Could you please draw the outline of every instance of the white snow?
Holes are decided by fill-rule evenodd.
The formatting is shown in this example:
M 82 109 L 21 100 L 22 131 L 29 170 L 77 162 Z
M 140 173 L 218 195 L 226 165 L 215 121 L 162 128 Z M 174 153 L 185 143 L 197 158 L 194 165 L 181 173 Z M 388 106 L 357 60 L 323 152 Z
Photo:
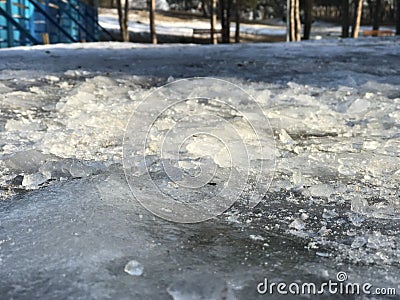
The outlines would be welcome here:
M 210 29 L 210 22 L 198 19 L 191 19 L 193 20 L 181 21 L 173 21 L 156 20 L 156 33 L 162 35 L 177 35 L 191 37 L 193 34 L 193 29 Z M 241 24 L 240 31 L 242 33 L 258 35 L 277 35 L 281 36 L 286 34 L 286 28 L 281 26 L 276 26 L 252 24 Z M 111 30 L 119 30 L 119 26 L 118 17 L 115 11 L 110 10 L 109 12 L 104 12 L 99 15 L 99 23 L 103 28 Z M 150 33 L 149 20 L 136 20 L 131 17 L 131 19 L 128 23 L 129 32 L 140 33 Z M 233 22 L 230 29 L 233 33 L 235 30 L 235 26 Z M 215 29 L 221 29 L 220 23 Z

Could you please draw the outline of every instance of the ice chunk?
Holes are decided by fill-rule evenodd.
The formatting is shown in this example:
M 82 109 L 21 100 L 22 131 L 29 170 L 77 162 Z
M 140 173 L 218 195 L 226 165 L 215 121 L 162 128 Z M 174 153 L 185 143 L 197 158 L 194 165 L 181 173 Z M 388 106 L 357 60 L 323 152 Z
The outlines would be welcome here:
M 249 236 L 251 240 L 256 241 L 263 241 L 266 239 L 262 236 L 260 235 L 256 235 L 252 234 Z
M 301 230 L 305 228 L 305 224 L 301 219 L 297 218 L 294 221 L 289 224 L 289 228 L 293 228 L 300 231 Z
M 50 82 L 59 82 L 60 80 L 60 78 L 56 76 L 52 75 L 46 75 L 45 78 L 47 80 Z
M 124 271 L 130 275 L 135 276 L 140 276 L 143 274 L 144 268 L 139 262 L 135 260 L 131 260 L 125 265 L 124 270 Z
M 354 213 L 350 213 L 348 216 L 349 220 L 354 226 L 359 227 L 360 227 L 365 220 L 365 219 L 362 215 Z
M 303 178 L 300 170 L 296 169 L 294 171 L 293 169 L 292 179 L 293 183 L 297 186 L 298 186 L 302 185 L 303 182 Z
M 69 170 L 70 173 L 72 177 L 77 178 L 82 177 L 86 177 L 91 175 L 96 174 L 101 170 L 105 169 L 105 167 L 103 163 L 97 162 L 90 162 L 84 163 L 80 161 L 76 160 L 73 160 L 70 165 Z
M 367 213 L 369 208 L 368 201 L 365 199 L 360 195 L 355 195 L 351 202 L 351 210 L 354 212 L 358 213 L 363 214 Z
M 394 246 L 392 242 L 387 236 L 383 235 L 382 234 L 381 232 L 377 231 L 376 231 L 368 237 L 367 247 L 369 248 L 376 249 L 384 249 L 391 248 Z
M 0 92 L 0 102 L 2 105 L 2 107 L 8 107 L 12 109 L 27 109 L 25 110 L 31 109 L 35 107 L 41 107 L 43 103 L 43 99 L 42 96 L 35 93 L 30 92 L 18 91 L 13 91 L 13 92 L 1 94 Z
M 324 208 L 324 211 L 322 215 L 323 218 L 328 219 L 333 218 L 338 216 L 337 211 L 336 213 L 335 209 L 329 210 Z
M 35 173 L 33 174 L 29 174 L 25 175 L 22 182 L 22 186 L 26 188 L 27 189 L 37 189 L 39 186 L 40 185 L 47 181 L 47 178 L 41 173 Z
M 325 227 L 327 226 L 322 226 L 318 231 L 317 233 L 321 236 L 329 236 L 331 234 L 332 230 L 327 228 Z
M 44 130 L 48 127 L 41 121 L 35 121 L 24 118 L 19 119 L 21 120 L 15 120 L 11 119 L 6 121 L 5 128 L 8 131 L 33 131 Z
M 41 166 L 39 170 L 46 178 L 51 179 L 63 179 L 70 178 L 71 176 L 67 166 L 62 162 L 56 161 L 49 161 L 51 162 L 47 162 L 42 166 Z
M 70 77 L 77 77 L 86 76 L 90 74 L 90 72 L 83 70 L 66 70 L 68 71 L 64 72 L 64 75 Z
M 4 160 L 5 165 L 10 169 L 19 172 L 29 173 L 33 173 L 37 171 L 41 165 L 42 165 L 52 156 L 46 155 L 39 151 L 34 149 L 22 151 L 16 153 L 9 157 Z
M 370 105 L 370 103 L 368 100 L 364 99 L 356 99 L 349 107 L 347 110 L 347 113 L 354 114 L 359 114 L 364 112 L 367 111 Z
M 4 94 L 12 91 L 12 89 L 0 82 L 0 94 Z
M 40 167 L 40 171 L 46 178 L 51 179 L 56 179 L 77 178 L 86 177 L 95 174 L 106 168 L 102 163 L 96 162 L 82 162 L 77 160 L 71 159 L 65 159 L 60 161 L 51 161 L 47 162 Z
M 357 172 L 357 168 L 356 170 L 354 163 L 355 164 L 354 160 L 351 158 L 342 158 L 337 161 L 339 161 L 338 172 L 343 175 L 351 176 L 355 176 Z
M 303 212 L 303 214 L 302 212 L 300 216 L 301 220 L 305 220 L 309 219 L 309 215 Z
M 355 237 L 351 245 L 352 248 L 360 248 L 366 244 L 367 243 L 367 239 L 365 237 L 361 236 L 356 236 L 358 237 Z
M 324 198 L 328 198 L 333 194 L 335 193 L 333 187 L 327 184 L 318 184 L 311 186 L 309 189 L 311 196 L 315 197 Z
M 287 144 L 293 144 L 294 142 L 294 141 L 290 136 L 285 130 L 286 129 L 281 129 L 280 133 L 279 134 L 279 138 L 282 143 Z

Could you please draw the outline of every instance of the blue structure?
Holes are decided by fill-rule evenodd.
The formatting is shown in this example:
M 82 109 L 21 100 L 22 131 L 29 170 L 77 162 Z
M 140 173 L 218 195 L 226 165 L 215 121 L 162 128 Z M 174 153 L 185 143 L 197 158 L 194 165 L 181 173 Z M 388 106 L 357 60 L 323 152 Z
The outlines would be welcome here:
M 32 16 L 34 12 L 33 8 L 30 4 L 28 0 L 20 0 L 12 1 L 9 0 L 0 2 L 0 47 L 9 47 L 23 45 L 27 45 L 32 44 L 37 42 L 31 30 L 32 26 Z
M 112 37 L 106 30 L 98 24 L 97 6 L 91 6 L 79 0 L 0 0 L 0 48 L 26 45 L 43 44 L 43 34 L 48 35 L 50 43 L 58 43 L 81 42 L 85 41 L 92 42 L 99 40 L 99 30 L 103 31 Z

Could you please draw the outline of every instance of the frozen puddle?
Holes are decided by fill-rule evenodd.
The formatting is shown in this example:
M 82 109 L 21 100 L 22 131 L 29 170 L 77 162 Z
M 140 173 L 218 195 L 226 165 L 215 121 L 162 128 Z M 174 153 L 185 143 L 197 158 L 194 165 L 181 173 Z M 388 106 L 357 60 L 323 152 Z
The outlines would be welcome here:
M 358 41 L 324 41 L 296 44 L 217 46 L 149 46 L 113 43 L 69 45 L 0 51 L 0 156 L 0 294 L 4 299 L 61 298 L 88 299 L 252 299 L 258 296 L 256 286 L 266 277 L 272 281 L 323 282 L 335 278 L 339 271 L 346 272 L 351 282 L 370 282 L 373 286 L 400 288 L 400 236 L 399 231 L 400 209 L 399 187 L 400 177 L 400 75 L 399 42 L 394 39 L 362 39 Z M 125 179 L 122 164 L 122 142 L 128 119 L 146 94 L 175 79 L 194 76 L 211 76 L 231 81 L 244 89 L 255 98 L 269 119 L 276 147 L 276 163 L 274 180 L 261 202 L 253 209 L 246 208 L 247 199 L 241 198 L 231 208 L 219 217 L 193 225 L 172 223 L 155 217 L 134 200 Z M 216 161 L 219 169 L 218 181 L 224 179 L 227 161 L 216 142 L 203 136 L 186 141 L 187 156 L 176 165 L 192 175 Z M 167 177 L 162 171 L 163 163 L 150 146 L 147 158 L 151 161 L 150 176 L 162 185 Z M 158 132 L 168 129 L 177 119 L 166 113 L 158 121 L 151 137 L 156 148 L 159 139 Z M 196 195 L 200 198 L 218 189 L 222 183 L 215 181 L 201 188 Z M 183 190 L 167 184 L 168 193 L 185 198 Z M 180 115 L 195 109 L 192 102 L 176 108 Z M 211 109 L 230 115 L 235 113 L 210 105 Z M 201 157 L 208 150 L 215 150 L 216 156 Z M 246 126 L 240 126 L 242 136 L 246 136 Z M 151 117 L 143 114 L 143 123 Z

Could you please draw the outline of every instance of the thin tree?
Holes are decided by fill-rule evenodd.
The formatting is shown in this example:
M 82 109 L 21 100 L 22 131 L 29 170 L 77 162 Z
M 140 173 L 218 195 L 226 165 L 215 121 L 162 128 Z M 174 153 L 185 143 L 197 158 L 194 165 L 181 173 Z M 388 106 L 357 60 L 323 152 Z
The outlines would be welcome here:
M 294 41 L 295 39 L 295 24 L 294 19 L 295 21 L 294 13 L 295 15 L 294 4 L 294 0 L 290 0 L 290 4 L 288 8 L 289 10 L 289 16 L 290 16 L 288 21 L 289 27 L 289 39 L 290 41 Z
M 342 38 L 348 38 L 349 36 L 350 21 L 349 20 L 349 0 L 342 0 L 342 8 L 341 12 L 342 24 Z
M 201 0 L 201 9 L 203 17 L 209 17 L 210 13 L 209 10 L 210 6 L 209 8 L 208 4 L 206 0 Z
M 300 0 L 295 0 L 295 23 L 296 37 L 296 41 L 300 41 L 301 39 L 301 27 L 300 10 Z
M 359 30 L 361 21 L 363 4 L 363 0 L 357 0 L 356 5 L 354 21 L 352 29 L 352 36 L 353 38 L 357 38 L 359 34 Z
M 289 14 L 290 18 L 289 19 L 289 40 L 292 41 L 300 41 L 301 38 L 300 33 L 301 28 L 299 4 L 299 0 L 290 0 L 289 10 Z
M 400 0 L 397 0 L 396 3 L 396 35 L 400 35 Z
M 231 4 L 232 0 L 220 0 L 221 13 L 221 17 L 222 37 L 222 43 L 230 43 L 230 12 Z
M 307 40 L 310 39 L 311 29 L 312 24 L 312 20 L 313 0 L 305 0 L 304 3 L 305 4 L 304 11 L 304 30 L 303 39 Z
M 155 0 L 150 0 L 149 10 L 150 26 L 151 43 L 153 44 L 157 44 L 157 39 L 155 23 L 155 7 L 156 5 Z
M 375 4 L 373 14 L 373 30 L 379 30 L 380 23 L 381 19 L 382 11 L 382 4 L 381 0 L 375 0 Z
M 211 44 L 217 44 L 216 26 L 217 22 L 217 13 L 216 15 L 217 7 L 217 0 L 211 0 L 210 15 L 210 20 L 211 34 L 210 32 L 211 38 Z
M 123 42 L 129 42 L 129 32 L 128 27 L 129 9 L 129 1 L 127 0 L 124 1 L 124 5 L 122 5 L 122 1 L 121 0 L 117 0 L 117 6 L 119 21 L 121 36 Z
M 235 43 L 240 43 L 240 16 L 241 2 L 240 0 L 236 0 L 235 15 L 236 28 L 235 29 Z

